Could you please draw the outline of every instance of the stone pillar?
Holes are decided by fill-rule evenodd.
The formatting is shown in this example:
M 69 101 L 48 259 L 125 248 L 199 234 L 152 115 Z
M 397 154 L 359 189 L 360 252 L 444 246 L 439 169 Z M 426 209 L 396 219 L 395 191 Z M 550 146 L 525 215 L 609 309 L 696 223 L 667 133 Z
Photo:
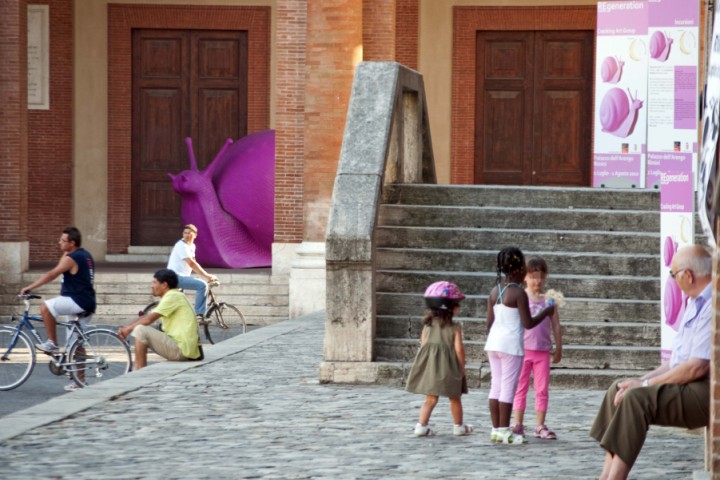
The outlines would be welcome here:
M 303 177 L 303 243 L 297 248 L 297 255 L 291 265 L 289 285 L 290 317 L 297 316 L 324 308 L 326 295 L 325 282 L 325 254 L 324 243 L 334 182 L 339 158 L 355 66 L 362 60 L 362 0 L 307 0 L 306 75 L 304 105 L 304 154 Z
M 340 152 L 355 66 L 362 60 L 362 0 L 308 0 L 307 33 L 307 80 L 305 96 L 305 137 L 304 194 L 304 241 L 324 241 L 334 181 Z
M 0 272 L 9 273 L 18 273 L 28 269 L 28 209 L 27 190 L 28 180 L 27 161 L 27 31 L 27 5 L 25 0 L 1 0 L 0 5 L 0 88 L 0 166 L 2 170 L 0 180 Z
M 276 143 L 275 162 L 275 231 L 272 249 L 272 271 L 274 275 L 289 275 L 299 246 L 303 239 L 303 186 L 305 115 L 304 111 L 306 74 L 307 0 L 277 0 L 276 52 L 277 56 L 275 116 Z

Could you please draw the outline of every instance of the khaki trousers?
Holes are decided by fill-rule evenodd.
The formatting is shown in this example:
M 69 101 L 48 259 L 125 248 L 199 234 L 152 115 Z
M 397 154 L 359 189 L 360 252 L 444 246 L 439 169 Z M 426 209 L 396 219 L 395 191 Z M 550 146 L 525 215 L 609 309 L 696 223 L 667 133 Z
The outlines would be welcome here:
M 705 379 L 684 385 L 670 384 L 634 388 L 627 391 L 617 408 L 613 403 L 620 380 L 616 381 L 608 390 L 590 432 L 590 436 L 596 439 L 605 450 L 618 456 L 632 468 L 644 443 L 650 425 L 672 426 L 692 429 L 709 425 L 709 405 L 710 401 L 709 380 Z

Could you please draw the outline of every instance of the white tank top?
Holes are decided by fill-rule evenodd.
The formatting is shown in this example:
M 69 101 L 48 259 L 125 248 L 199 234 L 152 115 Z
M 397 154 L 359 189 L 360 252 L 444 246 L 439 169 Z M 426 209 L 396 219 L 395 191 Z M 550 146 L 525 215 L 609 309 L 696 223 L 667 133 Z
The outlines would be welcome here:
M 494 320 L 486 341 L 485 351 L 492 351 L 504 353 L 517 356 L 524 356 L 524 330 L 520 319 L 519 310 L 516 308 L 505 306 L 502 302 L 502 294 L 511 284 L 520 287 L 512 281 L 501 288 L 498 284 L 499 292 L 498 298 L 493 308 L 494 316 Z

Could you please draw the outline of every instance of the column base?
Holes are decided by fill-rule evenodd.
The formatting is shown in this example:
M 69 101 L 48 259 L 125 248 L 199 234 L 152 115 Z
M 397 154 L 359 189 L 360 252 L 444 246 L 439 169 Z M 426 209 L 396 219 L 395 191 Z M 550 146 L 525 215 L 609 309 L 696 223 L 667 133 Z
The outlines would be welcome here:
M 325 242 L 304 242 L 296 249 L 296 255 L 290 266 L 289 279 L 289 318 L 294 318 L 325 309 L 326 299 Z
M 25 241 L 23 242 L 0 242 L 0 272 L 9 273 L 14 273 L 18 274 L 27 271 L 29 268 L 29 242 Z

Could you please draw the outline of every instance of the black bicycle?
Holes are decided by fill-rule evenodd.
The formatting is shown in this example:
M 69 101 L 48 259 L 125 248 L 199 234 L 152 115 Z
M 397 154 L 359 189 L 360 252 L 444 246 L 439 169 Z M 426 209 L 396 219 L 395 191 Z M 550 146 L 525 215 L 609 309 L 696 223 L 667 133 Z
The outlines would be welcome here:
M 217 343 L 233 337 L 237 335 L 246 333 L 247 329 L 247 325 L 246 320 L 242 312 L 235 306 L 226 302 L 219 302 L 212 289 L 220 285 L 220 281 L 213 281 L 208 283 L 206 303 L 207 307 L 205 315 L 200 319 L 198 314 L 198 323 L 204 333 L 205 337 L 210 344 Z M 141 317 L 145 315 L 158 305 L 159 301 L 154 301 L 146 306 L 139 314 Z

